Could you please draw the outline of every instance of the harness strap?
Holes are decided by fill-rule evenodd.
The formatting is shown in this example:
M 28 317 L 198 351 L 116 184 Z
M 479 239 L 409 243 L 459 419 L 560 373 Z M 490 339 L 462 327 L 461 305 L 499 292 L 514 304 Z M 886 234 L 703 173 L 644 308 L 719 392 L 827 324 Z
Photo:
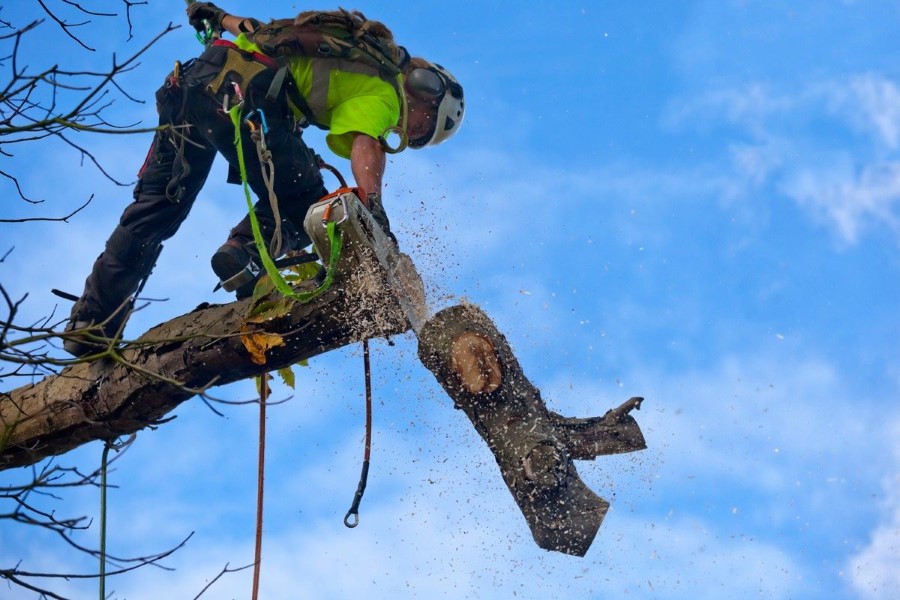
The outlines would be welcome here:
M 232 41 L 219 38 L 212 43 L 212 46 L 220 46 L 230 48 L 252 56 L 256 60 L 262 63 L 269 68 L 276 68 L 277 64 L 275 60 L 268 56 L 262 53 L 243 49 L 238 46 Z
M 308 99 L 309 106 L 315 114 L 324 114 L 327 107 L 327 102 L 330 85 L 330 76 L 333 61 L 329 59 L 313 59 L 311 62 L 311 71 L 312 79 L 310 93 Z
M 250 83 L 256 76 L 265 71 L 276 67 L 275 61 L 261 53 L 243 50 L 231 41 L 219 39 L 212 43 L 212 47 L 223 47 L 226 51 L 225 61 L 214 78 L 207 84 L 207 90 L 214 96 L 218 96 L 227 82 L 234 82 L 237 75 L 237 81 L 244 90 L 248 89 Z
M 285 78 L 290 70 L 286 64 L 279 67 L 275 74 L 265 97 L 267 102 L 273 103 L 276 102 L 285 82 Z
M 282 89 L 284 89 L 291 104 L 300 111 L 305 120 L 299 124 L 303 127 L 312 125 L 327 131 L 327 127 L 319 123 L 316 119 L 315 114 L 306 100 L 296 87 L 296 83 L 291 75 L 288 64 L 286 62 L 279 67 L 267 92 L 266 99 L 270 101 L 275 101 L 280 93 Z

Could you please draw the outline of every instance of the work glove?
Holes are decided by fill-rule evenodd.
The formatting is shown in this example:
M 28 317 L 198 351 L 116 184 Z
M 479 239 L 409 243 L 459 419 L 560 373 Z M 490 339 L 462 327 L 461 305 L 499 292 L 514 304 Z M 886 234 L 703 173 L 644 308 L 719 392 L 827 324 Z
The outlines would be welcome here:
M 189 23 L 197 32 L 202 32 L 206 30 L 205 20 L 215 31 L 222 31 L 222 20 L 228 13 L 210 2 L 194 2 L 187 6 L 186 11 Z
M 391 232 L 388 218 L 382 202 L 381 195 L 377 193 L 373 192 L 367 195 L 366 204 L 375 223 L 380 226 L 386 235 L 397 245 L 398 243 L 395 235 Z

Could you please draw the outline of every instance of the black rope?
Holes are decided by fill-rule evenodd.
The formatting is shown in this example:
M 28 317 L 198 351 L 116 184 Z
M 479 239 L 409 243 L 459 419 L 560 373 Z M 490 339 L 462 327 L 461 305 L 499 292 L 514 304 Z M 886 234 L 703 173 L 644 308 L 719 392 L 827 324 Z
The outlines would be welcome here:
M 345 527 L 354 528 L 359 524 L 359 506 L 366 488 L 370 461 L 372 430 L 372 398 L 371 375 L 368 340 L 363 340 L 363 347 L 365 386 L 366 418 L 366 426 L 364 458 L 359 483 L 351 506 L 344 519 Z

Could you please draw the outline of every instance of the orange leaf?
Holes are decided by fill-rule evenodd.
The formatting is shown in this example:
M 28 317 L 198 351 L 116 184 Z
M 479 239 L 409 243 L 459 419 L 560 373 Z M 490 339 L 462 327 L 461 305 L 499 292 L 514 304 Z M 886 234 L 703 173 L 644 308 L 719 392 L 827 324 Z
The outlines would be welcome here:
M 284 341 L 281 335 L 260 331 L 254 331 L 245 325 L 241 325 L 241 340 L 245 348 L 250 355 L 251 359 L 254 364 L 263 365 L 266 363 L 265 353 L 270 349 L 275 347 L 284 345 Z

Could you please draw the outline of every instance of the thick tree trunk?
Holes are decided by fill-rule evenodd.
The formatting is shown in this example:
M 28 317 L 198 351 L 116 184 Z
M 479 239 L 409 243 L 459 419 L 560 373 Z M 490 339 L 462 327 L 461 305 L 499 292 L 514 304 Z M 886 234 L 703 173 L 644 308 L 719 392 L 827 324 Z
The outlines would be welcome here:
M 284 344 L 268 350 L 264 366 L 254 363 L 239 335 L 250 300 L 223 305 L 202 305 L 194 311 L 153 328 L 121 351 L 121 362 L 107 358 L 73 365 L 39 382 L 0 395 L 0 470 L 33 464 L 49 456 L 58 455 L 93 440 L 112 439 L 152 425 L 184 401 L 204 390 L 272 371 L 366 338 L 385 336 L 407 331 L 410 327 L 395 299 L 384 291 L 383 280 L 371 283 L 378 270 L 374 265 L 368 273 L 358 272 L 340 278 L 325 293 L 308 303 L 295 305 L 288 315 L 265 324 L 265 330 L 282 334 Z
M 581 481 L 572 459 L 592 459 L 598 455 L 636 451 L 646 447 L 639 427 L 628 412 L 640 406 L 641 398 L 633 398 L 600 419 L 567 419 L 547 410 L 538 390 L 525 377 L 505 338 L 483 312 L 472 306 L 455 306 L 444 310 L 428 321 L 419 336 L 419 356 L 454 401 L 456 407 L 464 411 L 495 456 L 504 480 L 527 521 L 536 542 L 541 548 L 582 556 L 587 552 L 609 507 L 608 503 L 593 492 Z

